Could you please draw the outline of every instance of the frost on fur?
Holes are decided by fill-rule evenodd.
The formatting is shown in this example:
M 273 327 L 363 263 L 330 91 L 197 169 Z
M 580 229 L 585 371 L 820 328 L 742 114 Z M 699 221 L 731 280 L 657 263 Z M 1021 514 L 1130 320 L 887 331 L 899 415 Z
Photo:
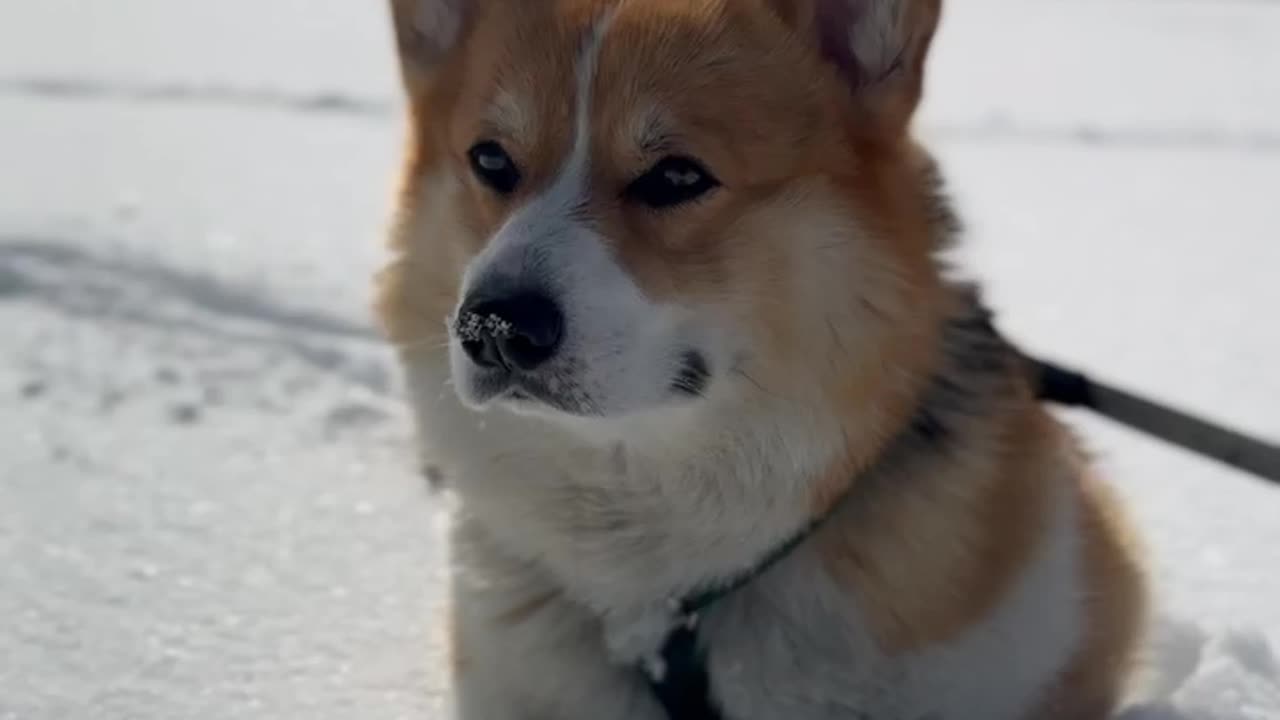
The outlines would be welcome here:
M 496 339 L 509 338 L 515 333 L 511 323 L 494 314 L 482 315 L 475 313 L 465 313 L 454 323 L 453 333 L 461 342 L 478 342 L 487 337 Z

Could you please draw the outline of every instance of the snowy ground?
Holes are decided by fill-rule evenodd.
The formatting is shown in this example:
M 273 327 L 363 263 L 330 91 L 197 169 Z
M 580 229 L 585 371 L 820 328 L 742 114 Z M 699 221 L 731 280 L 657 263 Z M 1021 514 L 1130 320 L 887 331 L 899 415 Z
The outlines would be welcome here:
M 416 473 L 393 368 L 365 312 L 399 139 L 395 81 L 381 3 L 346 0 L 117 0 L 0 2 L 0 394 L 0 720 L 230 718 L 431 718 L 440 685 L 433 629 L 440 588 L 437 509 Z M 1280 325 L 1274 322 L 1280 264 L 1280 4 L 1263 0 L 966 0 L 954 3 L 940 42 L 924 125 L 945 161 L 974 231 L 966 266 L 986 281 L 1007 329 L 1032 347 L 1127 385 L 1274 438 L 1280 435 Z M 1249 720 L 1280 717 L 1280 692 L 1264 640 L 1280 644 L 1280 491 L 1088 418 L 1077 418 L 1134 507 L 1152 546 L 1164 608 L 1195 623 L 1169 632 L 1158 655 L 1176 712 L 1151 708 L 1138 717 Z

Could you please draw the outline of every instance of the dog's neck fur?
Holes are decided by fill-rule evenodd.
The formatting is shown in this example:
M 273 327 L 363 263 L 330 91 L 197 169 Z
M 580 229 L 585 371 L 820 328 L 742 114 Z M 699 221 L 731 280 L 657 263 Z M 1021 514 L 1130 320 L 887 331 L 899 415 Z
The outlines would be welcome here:
M 797 532 L 777 546 L 754 565 L 708 580 L 699 593 L 685 597 L 681 605 L 685 613 L 695 614 L 751 583 L 808 541 L 849 507 L 861 504 L 876 491 L 876 485 L 915 467 L 918 473 L 920 464 L 947 458 L 957 442 L 974 441 L 973 437 L 962 438 L 965 421 L 971 423 L 982 414 L 998 411 L 1000 401 L 1019 395 L 1025 388 L 1017 372 L 1019 356 L 998 334 L 975 289 L 954 287 L 959 304 L 957 313 L 945 321 L 942 336 L 944 344 L 943 362 L 923 389 L 908 420 L 879 450 L 865 469 L 848 475 L 828 505 L 818 507 L 816 515 Z
M 712 435 L 666 421 L 652 426 L 642 419 L 623 433 L 630 441 L 584 442 L 580 434 L 556 425 L 499 411 L 478 415 L 459 407 L 441 378 L 413 380 L 418 389 L 434 386 L 436 398 L 423 420 L 433 429 L 437 448 L 460 477 L 456 488 L 463 514 L 470 514 L 509 554 L 542 567 L 569 596 L 604 614 L 635 603 L 649 604 L 695 592 L 748 569 L 847 494 L 842 506 L 871 502 L 889 478 L 902 483 L 904 475 L 918 476 L 921 482 L 964 482 L 964 472 L 943 469 L 953 447 L 963 447 L 974 473 L 999 461 L 975 458 L 974 451 L 999 452 L 992 440 L 958 435 L 983 433 L 991 423 L 975 422 L 975 415 L 1000 414 L 1000 404 L 1025 391 L 1015 369 L 1016 358 L 992 328 L 974 292 L 958 286 L 949 290 L 954 309 L 942 322 L 940 363 L 925 380 L 914 407 L 886 431 L 873 457 L 850 459 L 839 429 L 802 413 L 780 414 L 776 406 L 741 414 Z M 489 452 L 474 446 L 478 437 L 496 440 Z M 448 427 L 456 422 L 469 422 L 471 431 Z

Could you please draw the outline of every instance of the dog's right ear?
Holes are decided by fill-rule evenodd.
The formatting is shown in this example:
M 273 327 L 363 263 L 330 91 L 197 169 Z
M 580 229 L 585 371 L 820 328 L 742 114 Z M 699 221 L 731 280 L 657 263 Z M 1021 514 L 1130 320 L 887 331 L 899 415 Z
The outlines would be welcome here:
M 942 12 L 942 0 L 767 0 L 783 20 L 810 38 L 826 62 L 837 71 L 844 84 L 858 116 L 856 126 L 874 133 L 900 134 L 908 125 L 921 97 L 928 51 Z
M 429 80 L 433 70 L 440 64 L 461 40 L 478 0 L 390 0 L 397 46 L 406 82 L 413 88 Z

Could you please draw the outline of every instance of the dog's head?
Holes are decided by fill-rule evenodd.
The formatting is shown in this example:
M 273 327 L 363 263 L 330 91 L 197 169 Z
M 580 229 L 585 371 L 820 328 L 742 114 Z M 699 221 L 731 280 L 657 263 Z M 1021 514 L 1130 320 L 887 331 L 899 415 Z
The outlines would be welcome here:
M 452 384 L 464 403 L 598 421 L 773 395 L 812 409 L 869 402 L 871 386 L 895 385 L 898 368 L 910 368 L 941 301 L 933 255 L 936 219 L 924 159 L 909 139 L 909 125 L 921 93 L 926 55 L 942 0 L 391 0 L 410 105 L 410 149 L 394 246 L 400 257 L 385 278 L 381 313 L 401 346 L 447 348 Z

